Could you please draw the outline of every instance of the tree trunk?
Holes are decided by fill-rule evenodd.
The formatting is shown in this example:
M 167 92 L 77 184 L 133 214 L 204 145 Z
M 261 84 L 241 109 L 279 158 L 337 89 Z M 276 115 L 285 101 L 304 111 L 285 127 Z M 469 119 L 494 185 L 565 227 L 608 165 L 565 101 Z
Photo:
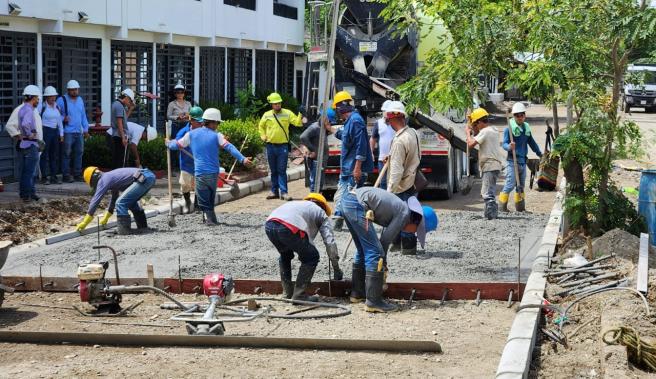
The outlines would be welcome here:
M 586 234 L 589 233 L 588 216 L 585 200 L 585 184 L 583 171 L 583 167 L 577 159 L 574 159 L 566 164 L 563 163 L 564 174 L 567 181 L 567 196 L 579 198 L 581 201 L 571 208 L 567 210 L 569 214 L 569 219 L 571 223 L 570 228 L 571 229 L 582 227 L 586 232 Z
M 554 92 L 554 97 L 552 103 L 553 126 L 554 138 L 557 138 L 559 134 L 558 112 L 557 106 L 557 99 L 555 98 L 555 94 Z

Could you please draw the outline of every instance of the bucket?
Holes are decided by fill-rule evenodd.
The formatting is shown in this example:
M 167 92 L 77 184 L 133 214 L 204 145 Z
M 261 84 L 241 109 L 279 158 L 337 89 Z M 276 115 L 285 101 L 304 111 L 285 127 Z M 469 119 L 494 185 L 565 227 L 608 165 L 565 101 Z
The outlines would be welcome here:
M 224 186 L 225 181 L 226 177 L 225 169 L 222 167 L 220 167 L 220 170 L 219 177 L 217 180 L 217 188 L 223 188 Z
M 638 211 L 645 218 L 648 228 L 651 244 L 656 246 L 656 169 L 642 170 L 639 191 L 639 199 Z

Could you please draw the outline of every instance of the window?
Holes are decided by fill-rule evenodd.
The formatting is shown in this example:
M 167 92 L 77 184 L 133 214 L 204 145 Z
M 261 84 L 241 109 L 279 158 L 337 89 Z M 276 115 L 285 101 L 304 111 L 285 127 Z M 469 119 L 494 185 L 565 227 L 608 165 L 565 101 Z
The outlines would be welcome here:
M 293 91 L 294 87 L 294 53 L 278 52 L 278 59 L 277 74 L 278 84 L 277 88 L 280 93 L 284 93 L 288 95 L 294 95 Z
M 273 14 L 277 16 L 297 20 L 298 18 L 298 8 L 287 5 L 274 2 L 273 7 Z
M 200 100 L 215 103 L 224 103 L 225 65 L 225 49 L 221 47 L 201 47 L 200 52 Z
M 227 102 L 231 104 L 236 103 L 237 97 L 236 98 L 237 91 L 247 89 L 248 84 L 251 80 L 252 76 L 252 50 L 248 49 L 244 49 L 228 48 L 228 65 L 227 69 L 228 85 Z
M 255 11 L 256 9 L 256 0 L 223 0 L 223 4 L 228 5 L 246 9 Z
M 173 88 L 176 84 L 181 83 L 185 86 L 187 93 L 187 99 L 190 100 L 194 90 L 194 47 L 171 45 L 159 44 L 157 47 L 157 93 L 161 98 L 157 101 L 157 124 L 163 127 L 166 121 L 166 113 L 169 102 L 174 100 Z
M 299 102 L 303 103 L 304 100 L 303 87 L 304 78 L 302 70 L 296 70 L 296 98 Z
M 257 92 L 269 92 L 274 90 L 275 86 L 275 52 L 267 50 L 256 50 L 256 78 L 255 82 Z
M 112 63 L 112 85 L 110 89 L 112 98 L 112 101 L 118 97 L 122 89 L 129 87 L 138 93 L 148 92 L 152 92 L 152 44 L 144 43 L 121 41 L 112 41 L 111 49 Z M 135 109 L 132 113 L 129 120 L 144 125 L 151 123 L 151 109 L 150 102 L 141 96 L 136 98 L 137 105 Z

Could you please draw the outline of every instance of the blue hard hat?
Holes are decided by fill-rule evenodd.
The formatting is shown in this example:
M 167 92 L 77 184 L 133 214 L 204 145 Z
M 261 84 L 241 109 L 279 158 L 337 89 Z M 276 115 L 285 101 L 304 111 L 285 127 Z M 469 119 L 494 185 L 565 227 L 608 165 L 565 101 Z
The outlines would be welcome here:
M 439 222 L 438 217 L 433 208 L 429 206 L 423 205 L 422 207 L 426 232 L 430 232 L 435 231 L 438 227 Z
M 335 110 L 331 108 L 329 108 L 326 110 L 326 114 L 325 114 L 331 124 L 336 124 L 337 122 L 337 116 Z

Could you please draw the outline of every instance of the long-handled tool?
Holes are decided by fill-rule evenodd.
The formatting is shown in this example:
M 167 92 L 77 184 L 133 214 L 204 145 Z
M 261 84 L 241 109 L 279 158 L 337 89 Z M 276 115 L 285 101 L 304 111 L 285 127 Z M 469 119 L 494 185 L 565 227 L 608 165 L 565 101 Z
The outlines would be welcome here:
M 461 178 L 460 185 L 460 190 L 462 195 L 464 196 L 469 194 L 472 188 L 473 179 L 470 174 L 470 147 L 468 143 L 466 145 L 466 177 Z
M 515 180 L 515 205 L 516 211 L 521 212 L 525 211 L 524 191 L 520 184 L 520 177 L 518 167 L 516 152 L 516 145 L 515 148 L 511 148 L 513 159 L 513 164 Z M 510 142 L 514 145 L 514 138 L 511 124 L 510 120 L 510 116 L 508 112 L 506 112 L 506 116 L 508 125 Z
M 171 228 L 176 226 L 175 217 L 173 210 L 172 180 L 172 172 L 171 151 L 167 146 L 166 150 L 167 154 L 167 166 L 168 174 L 167 172 L 168 185 L 168 189 L 169 201 L 170 205 L 168 217 L 168 224 Z M 166 139 L 169 140 L 170 136 L 171 126 L 171 122 L 170 120 L 166 122 Z
M 230 180 L 222 178 L 219 175 L 219 180 L 220 180 L 225 184 L 229 186 L 230 186 L 230 192 L 233 197 L 233 198 L 237 196 L 239 191 L 237 184 L 234 180 Z M 186 155 L 193 160 L 194 158 L 193 154 L 184 149 L 180 149 L 181 152 Z
M 226 178 L 226 182 L 229 180 L 236 165 L 237 161 L 235 160 Z M 240 148 L 240 152 L 243 150 L 246 143 L 249 137 L 248 135 L 247 135 L 242 143 L 241 147 Z

